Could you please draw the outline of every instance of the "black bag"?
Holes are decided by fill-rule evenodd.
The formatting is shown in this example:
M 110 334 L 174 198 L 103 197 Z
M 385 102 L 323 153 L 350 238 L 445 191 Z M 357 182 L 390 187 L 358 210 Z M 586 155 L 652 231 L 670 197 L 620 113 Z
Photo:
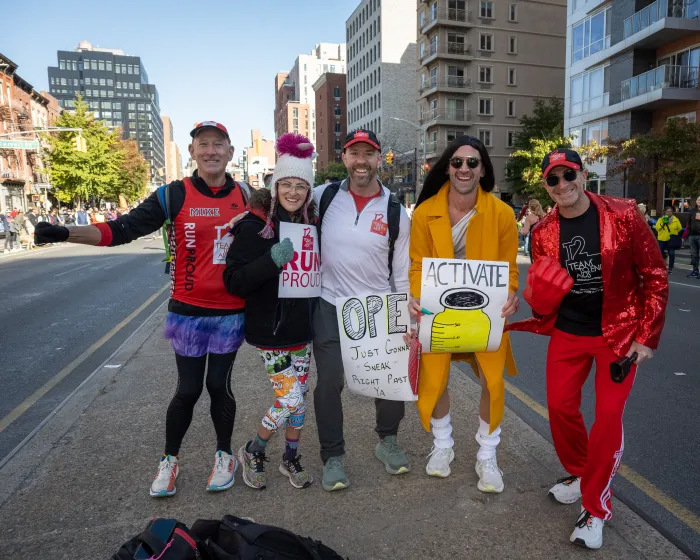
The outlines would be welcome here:
M 200 541 L 200 548 L 203 557 L 209 560 L 343 560 L 343 558 L 330 548 L 319 541 L 300 536 L 281 528 L 259 524 L 227 514 L 222 520 L 197 520 L 191 529 Z
M 670 237 L 668 244 L 668 248 L 671 249 L 680 249 L 682 246 L 682 239 L 680 235 L 677 235 L 671 234 Z
M 134 560 L 135 556 L 141 545 L 148 554 L 148 558 L 157 558 L 161 560 L 198 560 L 200 557 L 197 551 L 197 540 L 184 523 L 175 522 L 175 526 L 165 543 L 158 532 L 153 530 L 153 525 L 159 521 L 176 521 L 159 518 L 155 518 L 149 522 L 144 531 L 123 544 L 117 552 L 112 556 L 111 560 Z

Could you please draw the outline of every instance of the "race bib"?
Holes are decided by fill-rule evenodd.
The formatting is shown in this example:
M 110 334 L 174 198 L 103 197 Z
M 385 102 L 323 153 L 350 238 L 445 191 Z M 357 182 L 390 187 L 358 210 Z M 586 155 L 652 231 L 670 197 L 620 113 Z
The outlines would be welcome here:
M 383 221 L 384 215 L 379 213 L 377 213 L 374 218 L 372 222 L 370 232 L 383 236 L 386 236 L 388 229 L 388 223 Z
M 230 228 L 228 224 L 221 226 L 216 226 L 217 232 L 217 238 L 214 243 L 213 252 L 213 264 L 218 265 L 226 265 L 226 258 L 230 245 L 233 240 L 233 236 L 229 232 Z

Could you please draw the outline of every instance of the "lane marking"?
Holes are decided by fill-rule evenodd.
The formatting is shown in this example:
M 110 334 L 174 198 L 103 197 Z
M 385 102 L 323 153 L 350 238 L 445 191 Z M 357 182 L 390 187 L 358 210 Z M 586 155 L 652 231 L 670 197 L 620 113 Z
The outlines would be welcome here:
M 669 284 L 671 284 L 683 286 L 698 289 L 700 289 L 700 285 L 694 285 L 683 283 L 677 282 L 673 282 L 669 281 Z
M 69 274 L 87 267 L 92 265 L 92 263 L 89 263 L 78 267 L 55 275 L 56 278 L 64 275 Z
M 699 533 L 700 533 L 700 517 L 655 486 L 651 482 L 631 468 L 624 464 L 621 464 L 618 473 L 622 476 L 630 483 L 690 528 Z M 505 389 L 524 404 L 549 422 L 549 416 L 547 408 L 543 406 L 522 391 L 505 380 Z
M 686 376 L 686 374 L 682 372 L 675 372 L 674 374 L 677 376 Z
M 96 342 L 92 344 L 89 348 L 59 372 L 8 414 L 0 421 L 0 434 L 62 380 L 69 375 L 83 362 L 106 343 L 140 313 L 145 309 L 169 287 L 169 281 L 157 292 L 150 297 L 139 307 Z

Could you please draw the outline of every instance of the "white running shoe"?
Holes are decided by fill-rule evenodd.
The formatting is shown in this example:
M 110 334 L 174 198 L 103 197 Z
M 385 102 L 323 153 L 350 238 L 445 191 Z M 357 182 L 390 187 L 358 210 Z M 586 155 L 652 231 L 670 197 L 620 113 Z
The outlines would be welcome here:
M 179 472 L 179 462 L 177 457 L 171 455 L 167 455 L 160 460 L 158 472 L 150 488 L 150 496 L 156 498 L 173 496 L 176 492 L 175 482 Z
M 562 504 L 572 504 L 579 500 L 582 496 L 580 486 L 581 481 L 580 477 L 570 476 L 558 480 L 556 484 L 550 489 L 548 494 L 550 498 Z
M 455 455 L 452 447 L 446 448 L 438 448 L 434 446 L 428 456 L 429 460 L 426 466 L 426 473 L 430 476 L 445 478 L 451 474 L 450 464 L 454 459 Z
M 586 510 L 582 508 L 581 513 L 575 525 L 575 527 L 570 537 L 570 542 L 579 546 L 591 549 L 598 549 L 602 547 L 603 541 L 603 534 L 604 520 L 594 516 Z
M 222 491 L 231 488 L 234 484 L 236 471 L 238 463 L 234 456 L 220 450 L 216 452 L 213 470 L 208 480 L 206 490 L 211 492 Z
M 488 493 L 501 493 L 504 489 L 504 485 L 502 477 L 502 472 L 498 467 L 496 457 L 495 456 L 481 460 L 477 458 L 475 469 L 479 477 L 479 481 L 477 486 L 480 491 Z

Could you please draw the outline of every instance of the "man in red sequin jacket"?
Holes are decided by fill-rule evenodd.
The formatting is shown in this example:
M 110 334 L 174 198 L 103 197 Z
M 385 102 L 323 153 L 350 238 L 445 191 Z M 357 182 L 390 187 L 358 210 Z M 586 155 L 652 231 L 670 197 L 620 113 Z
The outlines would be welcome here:
M 654 355 L 663 328 L 668 294 L 667 270 L 654 236 L 639 214 L 634 201 L 597 195 L 584 191 L 588 175 L 577 152 L 560 148 L 543 159 L 542 170 L 546 189 L 558 206 L 537 224 L 532 233 L 532 260 L 523 297 L 533 309 L 534 318 L 509 325 L 508 330 L 550 335 L 546 369 L 547 397 L 553 441 L 559 458 L 570 476 L 559 481 L 549 492 L 550 497 L 562 503 L 573 503 L 581 497 L 583 508 L 570 539 L 572 543 L 591 548 L 602 547 L 603 523 L 611 517 L 611 482 L 620 464 L 624 445 L 622 419 L 624 408 L 634 382 L 637 366 Z M 581 390 L 595 361 L 596 367 L 595 389 L 596 393 L 595 420 L 589 437 L 580 412 Z M 635 353 L 637 357 L 622 383 L 612 380 L 610 364 Z

